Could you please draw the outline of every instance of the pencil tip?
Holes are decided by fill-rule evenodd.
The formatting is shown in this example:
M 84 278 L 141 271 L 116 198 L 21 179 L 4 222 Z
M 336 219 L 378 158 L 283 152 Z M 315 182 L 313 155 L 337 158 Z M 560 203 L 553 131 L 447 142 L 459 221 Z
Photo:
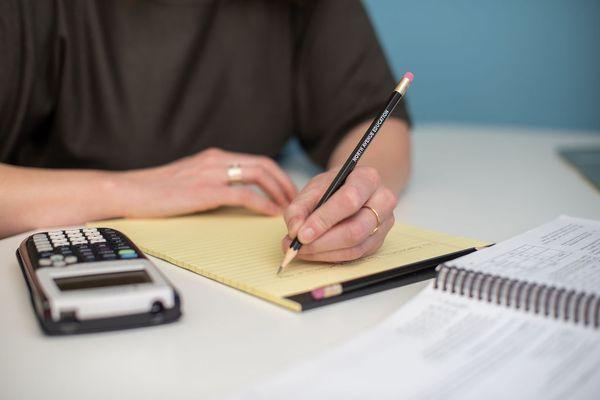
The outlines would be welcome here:
M 291 248 L 286 252 L 284 259 L 282 263 L 277 271 L 277 275 L 279 275 L 283 270 L 292 260 L 296 255 L 299 251 Z

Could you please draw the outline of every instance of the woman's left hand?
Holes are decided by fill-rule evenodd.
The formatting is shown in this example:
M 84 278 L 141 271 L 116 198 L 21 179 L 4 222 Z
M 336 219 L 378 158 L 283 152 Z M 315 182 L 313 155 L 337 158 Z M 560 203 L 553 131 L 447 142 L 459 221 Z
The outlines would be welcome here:
M 393 211 L 397 203 L 397 196 L 389 189 L 382 185 L 380 175 L 375 168 L 358 166 L 348 177 L 343 186 L 320 207 L 312 212 L 314 208 L 339 170 L 332 170 L 316 176 L 308 183 L 287 208 L 284 213 L 284 218 L 288 228 L 288 235 L 282 241 L 284 253 L 291 243 L 292 238 L 297 237 L 303 245 L 296 257 L 310 261 L 337 262 L 354 260 L 372 254 L 381 247 L 386 236 L 394 223 Z

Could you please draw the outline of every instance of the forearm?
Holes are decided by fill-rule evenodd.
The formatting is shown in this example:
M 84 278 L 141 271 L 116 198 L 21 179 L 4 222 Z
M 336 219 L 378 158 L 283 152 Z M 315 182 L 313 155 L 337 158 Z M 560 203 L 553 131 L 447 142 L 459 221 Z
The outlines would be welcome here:
M 361 159 L 358 165 L 372 166 L 378 170 L 382 178 L 383 184 L 398 194 L 404 188 L 408 180 L 410 172 L 410 137 L 407 124 L 402 120 L 395 118 L 390 118 L 382 127 L 376 137 L 371 143 Z M 370 122 L 364 122 L 353 128 L 343 139 L 334 150 L 329 161 L 329 168 L 342 165 L 369 127 Z
M 20 232 L 42 227 L 78 224 L 93 220 L 114 217 L 119 215 L 119 198 L 113 178 L 118 173 L 99 171 L 77 170 L 56 170 L 18 167 L 0 164 L 0 238 Z

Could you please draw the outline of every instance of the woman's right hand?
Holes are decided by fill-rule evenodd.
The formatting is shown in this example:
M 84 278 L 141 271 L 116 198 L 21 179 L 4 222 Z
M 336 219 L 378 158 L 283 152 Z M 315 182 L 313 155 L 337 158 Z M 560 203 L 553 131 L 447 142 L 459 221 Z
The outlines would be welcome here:
M 214 209 L 223 206 L 241 206 L 259 213 L 269 215 L 279 215 L 296 195 L 296 188 L 286 173 L 271 159 L 267 157 L 226 151 L 214 148 L 210 148 L 193 155 L 159 167 L 116 173 L 114 181 L 116 195 L 122 193 L 117 213 L 129 217 L 159 217 L 184 214 Z M 229 167 L 238 164 L 243 172 L 241 177 L 243 184 L 230 185 L 228 174 Z M 264 194 L 259 193 L 249 185 L 257 186 Z

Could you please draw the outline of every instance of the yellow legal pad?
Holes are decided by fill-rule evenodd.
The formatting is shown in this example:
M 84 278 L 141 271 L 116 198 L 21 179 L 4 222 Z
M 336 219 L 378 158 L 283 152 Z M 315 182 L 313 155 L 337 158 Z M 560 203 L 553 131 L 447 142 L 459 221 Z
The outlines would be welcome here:
M 266 217 L 235 209 L 223 209 L 213 212 L 190 216 L 159 219 L 123 219 L 95 222 L 89 226 L 114 228 L 124 233 L 146 253 L 209 278 L 295 311 L 301 311 L 318 305 L 313 304 L 308 307 L 303 300 L 313 289 L 330 284 L 351 281 L 406 266 L 432 261 L 431 267 L 442 261 L 440 257 L 487 244 L 476 240 L 451 236 L 406 225 L 397 224 L 388 235 L 384 244 L 376 254 L 357 261 L 339 264 L 321 263 L 311 263 L 294 260 L 282 274 L 276 276 L 275 272 L 282 259 L 281 240 L 287 232 L 285 225 L 281 217 Z

